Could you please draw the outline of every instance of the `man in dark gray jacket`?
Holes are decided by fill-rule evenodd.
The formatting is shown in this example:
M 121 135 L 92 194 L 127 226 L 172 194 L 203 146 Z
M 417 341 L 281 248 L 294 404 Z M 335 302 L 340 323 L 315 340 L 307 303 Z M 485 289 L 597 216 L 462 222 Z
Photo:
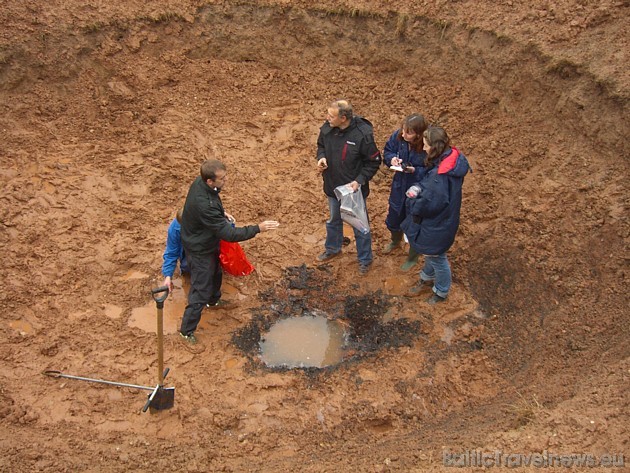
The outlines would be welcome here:
M 274 229 L 280 225 L 277 221 L 265 221 L 257 225 L 238 227 L 233 226 L 234 218 L 224 210 L 219 194 L 227 179 L 227 171 L 225 165 L 217 160 L 207 160 L 201 164 L 200 176 L 195 179 L 189 190 L 183 210 L 181 228 L 181 238 L 191 276 L 191 284 L 188 296 L 188 303 L 185 309 L 179 334 L 191 344 L 198 343 L 194 333 L 200 320 L 202 311 L 206 305 L 217 308 L 225 306 L 226 302 L 221 299 L 222 270 L 219 259 L 220 240 L 235 242 L 251 239 L 258 233 Z
M 324 252 L 317 257 L 318 261 L 324 262 L 340 254 L 343 241 L 343 222 L 341 218 L 340 202 L 336 198 L 334 191 L 337 186 L 346 185 L 356 193 L 360 188 L 365 201 L 369 193 L 369 182 L 378 170 L 381 162 L 381 155 L 374 139 L 372 125 L 367 119 L 354 115 L 351 104 L 345 100 L 339 100 L 332 103 L 327 110 L 327 119 L 320 129 L 317 144 L 317 166 L 323 177 L 324 191 L 328 199 L 330 218 L 326 224 L 327 233 Z M 366 274 L 373 259 L 371 243 L 371 234 L 354 229 L 359 265 L 360 274 Z

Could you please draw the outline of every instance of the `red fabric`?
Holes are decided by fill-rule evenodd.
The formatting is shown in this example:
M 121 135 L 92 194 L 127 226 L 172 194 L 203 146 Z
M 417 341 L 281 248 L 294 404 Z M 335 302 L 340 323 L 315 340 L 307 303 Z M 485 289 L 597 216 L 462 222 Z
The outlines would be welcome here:
M 443 159 L 438 168 L 438 174 L 444 174 L 452 170 L 455 166 L 459 152 L 455 147 L 452 147 L 452 151 L 448 156 Z
M 229 274 L 235 276 L 243 276 L 248 275 L 256 269 L 248 260 L 243 249 L 238 242 L 229 242 L 221 240 L 220 243 L 220 261 L 222 269 Z

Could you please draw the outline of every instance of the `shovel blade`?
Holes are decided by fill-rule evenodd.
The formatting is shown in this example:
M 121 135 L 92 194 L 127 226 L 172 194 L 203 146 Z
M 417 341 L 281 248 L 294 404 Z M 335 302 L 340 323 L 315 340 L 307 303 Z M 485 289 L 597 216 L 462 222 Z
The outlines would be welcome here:
M 174 404 L 175 388 L 165 388 L 158 386 L 154 392 L 149 396 L 149 401 L 148 406 L 152 414 L 156 411 L 168 409 L 172 408 Z

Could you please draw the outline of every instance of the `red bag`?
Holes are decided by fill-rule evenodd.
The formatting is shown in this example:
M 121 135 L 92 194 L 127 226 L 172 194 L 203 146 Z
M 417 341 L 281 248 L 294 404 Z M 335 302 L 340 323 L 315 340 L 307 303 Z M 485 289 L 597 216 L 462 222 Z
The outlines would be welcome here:
M 248 275 L 256 269 L 248 260 L 244 251 L 238 242 L 229 242 L 221 240 L 220 243 L 220 262 L 223 270 L 231 275 L 238 276 L 243 276 Z

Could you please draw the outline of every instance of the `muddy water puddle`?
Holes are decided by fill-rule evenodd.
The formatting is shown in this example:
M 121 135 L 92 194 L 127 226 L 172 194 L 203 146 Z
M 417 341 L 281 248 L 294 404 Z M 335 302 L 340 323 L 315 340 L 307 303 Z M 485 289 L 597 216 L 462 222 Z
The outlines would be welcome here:
M 327 372 L 372 356 L 381 350 L 413 345 L 420 332 L 420 321 L 400 316 L 395 299 L 379 290 L 361 294 L 339 293 L 334 273 L 304 264 L 285 268 L 284 277 L 267 290 L 259 293 L 260 306 L 251 308 L 251 321 L 232 332 L 231 342 L 248 358 L 246 366 L 252 373 L 259 369 L 305 369 L 306 373 L 315 375 L 323 367 Z
M 304 316 L 282 319 L 273 324 L 267 333 L 263 334 L 260 343 L 261 359 L 268 367 L 301 368 L 315 367 L 319 368 L 334 365 L 342 361 L 344 353 L 345 337 L 344 326 L 337 321 L 332 321 L 322 316 Z
M 163 334 L 174 334 L 179 330 L 181 319 L 187 304 L 187 298 L 190 285 L 188 278 L 174 280 L 174 289 L 164 302 L 163 313 Z M 128 321 L 128 326 L 138 328 L 146 332 L 157 333 L 157 304 L 151 299 L 146 305 L 132 309 L 131 315 Z M 222 287 L 223 294 L 238 294 L 238 290 L 232 286 L 224 283 Z M 202 316 L 202 321 L 205 313 L 205 310 Z
M 17 331 L 23 335 L 30 335 L 34 333 L 34 329 L 32 325 L 28 322 L 23 320 L 14 320 L 9 322 L 9 327 Z
M 176 333 L 179 327 L 184 310 L 187 304 L 187 294 L 182 288 L 176 288 L 164 302 L 163 313 L 163 334 L 169 334 Z M 146 332 L 157 333 L 157 304 L 152 300 L 144 306 L 132 309 L 131 315 L 128 321 L 128 326 L 138 328 Z

